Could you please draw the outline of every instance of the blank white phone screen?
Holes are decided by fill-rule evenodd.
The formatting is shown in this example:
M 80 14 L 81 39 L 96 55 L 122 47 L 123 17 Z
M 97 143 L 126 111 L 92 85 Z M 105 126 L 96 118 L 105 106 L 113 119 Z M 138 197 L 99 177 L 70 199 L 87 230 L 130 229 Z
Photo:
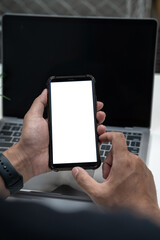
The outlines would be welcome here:
M 51 105 L 52 127 L 52 134 L 53 164 L 81 163 L 88 162 L 97 162 L 96 143 L 95 124 L 94 113 L 93 100 L 92 81 L 87 80 L 85 81 L 78 81 L 56 82 L 51 82 Z

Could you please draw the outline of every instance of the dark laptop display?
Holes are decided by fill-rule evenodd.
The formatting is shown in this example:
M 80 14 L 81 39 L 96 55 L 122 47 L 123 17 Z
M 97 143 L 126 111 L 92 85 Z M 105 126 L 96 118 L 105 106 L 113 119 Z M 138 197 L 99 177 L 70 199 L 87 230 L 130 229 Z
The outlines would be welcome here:
M 53 75 L 75 75 L 92 74 L 96 80 L 97 99 L 104 102 L 104 110 L 107 114 L 106 119 L 107 131 L 119 131 L 124 133 L 129 151 L 140 156 L 147 164 L 147 153 L 150 129 L 154 67 L 156 46 L 157 26 L 157 22 L 152 19 L 136 19 L 69 17 L 41 16 L 37 16 L 14 14 L 8 14 L 3 17 L 2 25 L 3 39 L 3 94 L 12 99 L 9 101 L 4 98 L 3 105 L 3 117 L 0 121 L 0 152 L 4 151 L 14 144 L 19 141 L 23 124 L 23 118 L 35 97 L 37 97 L 46 86 L 46 82 L 49 77 Z M 51 172 L 31 179 L 23 188 L 33 192 L 42 191 L 39 195 L 50 194 L 46 196 L 53 196 L 53 188 L 62 184 L 70 183 L 70 186 L 76 188 L 73 179 L 69 181 L 71 173 L 64 172 L 54 173 Z M 84 200 L 85 197 L 78 193 L 74 193 L 62 185 L 62 188 L 54 191 L 54 197 L 60 197 L 71 198 Z M 100 152 L 102 163 L 111 148 L 111 143 L 103 143 L 100 147 Z M 103 181 L 101 167 L 93 172 L 93 177 L 99 182 Z M 63 140 L 62 145 L 62 150 L 65 143 Z
M 129 19 L 87 18 L 59 17 L 31 16 L 21 16 L 7 15 L 3 17 L 3 72 L 4 76 L 3 83 L 3 90 L 4 94 L 11 98 L 11 102 L 4 99 L 3 106 L 3 115 L 13 117 L 23 118 L 25 113 L 29 108 L 33 100 L 45 88 L 47 79 L 53 75 L 73 75 L 92 74 L 96 80 L 97 99 L 103 101 L 105 105 L 104 110 L 107 115 L 105 124 L 112 126 L 125 126 L 130 127 L 134 126 L 145 127 L 150 127 L 151 106 L 156 40 L 157 24 L 155 20 Z

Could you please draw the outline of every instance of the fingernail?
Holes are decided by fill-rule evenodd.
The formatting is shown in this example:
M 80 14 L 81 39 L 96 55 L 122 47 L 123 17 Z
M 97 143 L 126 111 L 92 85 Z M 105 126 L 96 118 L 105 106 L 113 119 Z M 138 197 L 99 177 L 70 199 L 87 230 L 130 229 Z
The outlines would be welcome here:
M 76 167 L 72 169 L 73 176 L 76 178 L 77 174 L 78 176 L 79 171 L 80 170 Z

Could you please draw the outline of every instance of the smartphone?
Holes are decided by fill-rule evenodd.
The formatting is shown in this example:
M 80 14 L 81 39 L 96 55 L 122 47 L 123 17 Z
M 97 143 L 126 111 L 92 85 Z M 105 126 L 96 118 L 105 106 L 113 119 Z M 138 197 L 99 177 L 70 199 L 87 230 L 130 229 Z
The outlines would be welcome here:
M 97 110 L 96 108 L 97 104 L 96 99 L 95 84 L 95 80 L 93 76 L 89 75 L 85 75 L 83 76 L 66 76 L 62 77 L 58 76 L 54 76 L 50 77 L 47 83 L 48 93 L 48 119 L 50 140 L 49 143 L 49 164 L 50 168 L 56 171 L 73 169 L 73 167 L 78 166 L 82 167 L 86 169 L 94 169 L 100 167 L 100 159 L 98 145 L 97 127 L 96 114 Z

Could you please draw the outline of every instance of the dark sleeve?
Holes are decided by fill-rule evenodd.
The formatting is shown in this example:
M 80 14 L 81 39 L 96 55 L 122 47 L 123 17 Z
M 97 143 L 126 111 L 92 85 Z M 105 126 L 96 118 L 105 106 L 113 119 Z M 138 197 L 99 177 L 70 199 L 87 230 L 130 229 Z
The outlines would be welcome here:
M 123 239 L 132 240 L 132 239 L 137 240 L 146 240 L 151 239 L 156 240 L 160 240 L 160 228 L 154 224 L 147 220 L 138 218 L 134 216 L 127 212 L 121 212 L 107 213 L 95 211 L 85 211 L 70 213 L 61 213 L 54 210 L 41 205 L 25 202 L 8 202 L 0 200 L 0 239 L 25 239 L 31 240 L 42 239 L 53 239 L 57 240 L 62 239 L 76 240 L 97 239 L 105 239 L 109 240 L 112 239 L 119 240 Z

